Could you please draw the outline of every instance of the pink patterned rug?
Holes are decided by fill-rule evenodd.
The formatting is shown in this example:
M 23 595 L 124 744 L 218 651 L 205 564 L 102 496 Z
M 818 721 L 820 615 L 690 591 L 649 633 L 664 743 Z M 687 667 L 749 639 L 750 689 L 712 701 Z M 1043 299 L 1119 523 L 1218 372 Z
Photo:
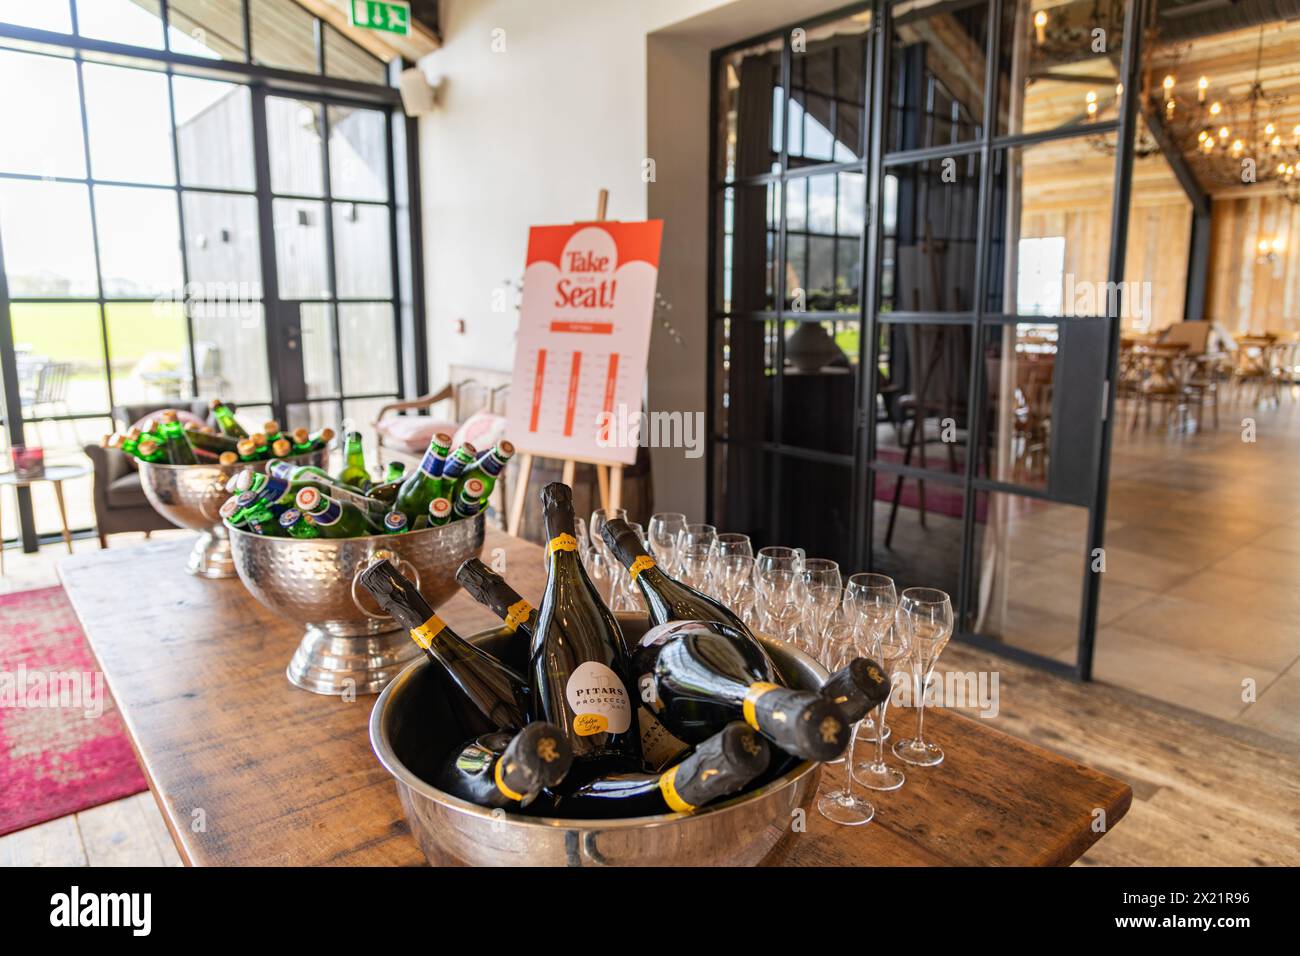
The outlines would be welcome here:
M 141 792 L 147 787 L 113 700 L 61 586 L 0 595 L 0 835 Z

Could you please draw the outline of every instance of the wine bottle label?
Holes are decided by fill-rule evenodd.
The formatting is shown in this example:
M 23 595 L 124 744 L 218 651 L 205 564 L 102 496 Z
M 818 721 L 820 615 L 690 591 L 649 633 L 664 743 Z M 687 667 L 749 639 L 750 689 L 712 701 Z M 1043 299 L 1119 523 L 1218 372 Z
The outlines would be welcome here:
M 604 732 L 619 734 L 627 731 L 631 723 L 631 700 L 620 678 L 607 666 L 597 661 L 587 661 L 578 666 L 571 674 L 566 685 L 566 698 L 574 714 L 573 729 L 578 736 L 584 737 Z
M 513 790 L 504 782 L 503 775 L 503 766 L 505 762 L 504 758 L 497 760 L 494 770 L 494 779 L 497 789 L 506 797 L 519 803 L 524 799 L 524 795 Z
M 510 633 L 514 633 L 519 625 L 528 619 L 533 610 L 532 606 L 525 600 L 521 600 L 510 606 L 504 620 L 505 625 Z
M 646 555 L 641 555 L 636 558 L 628 568 L 629 574 L 634 581 L 641 572 L 650 568 L 654 567 L 656 563 L 653 557 Z
M 577 541 L 574 536 L 566 533 L 561 533 L 550 540 L 548 547 L 548 553 L 552 554 L 557 551 L 567 551 L 572 552 L 577 550 Z
M 687 813 L 693 812 L 696 808 L 681 798 L 676 789 L 675 782 L 675 776 L 679 765 L 673 767 L 659 777 L 659 787 L 666 803 L 674 812 Z
M 434 613 L 422 624 L 410 631 L 412 639 L 421 647 L 427 650 L 431 648 L 432 641 L 447 625 Z
M 689 745 L 675 736 L 645 707 L 638 707 L 638 718 L 643 755 L 647 764 L 651 769 L 658 770 L 679 758 Z
M 766 682 L 756 682 L 748 687 L 742 706 L 742 715 L 747 724 L 756 730 L 761 730 L 755 710 L 755 705 L 762 696 L 770 691 L 780 689 L 778 685 Z

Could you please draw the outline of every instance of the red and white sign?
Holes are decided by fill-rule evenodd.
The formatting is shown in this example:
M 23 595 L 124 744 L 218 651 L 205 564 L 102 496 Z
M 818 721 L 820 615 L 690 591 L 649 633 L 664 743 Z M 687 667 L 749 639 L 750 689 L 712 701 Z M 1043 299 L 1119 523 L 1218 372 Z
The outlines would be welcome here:
M 611 443 L 607 420 L 620 414 L 636 415 L 640 410 L 653 313 L 663 223 L 658 220 L 643 222 L 597 222 L 534 227 L 530 230 L 506 433 L 520 450 L 551 458 L 630 464 L 635 461 L 636 447 Z

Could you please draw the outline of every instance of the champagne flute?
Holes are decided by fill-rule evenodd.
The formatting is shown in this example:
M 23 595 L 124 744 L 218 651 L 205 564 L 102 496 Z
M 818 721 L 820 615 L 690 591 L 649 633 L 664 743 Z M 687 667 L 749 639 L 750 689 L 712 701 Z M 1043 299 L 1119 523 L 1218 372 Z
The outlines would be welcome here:
M 677 537 L 687 524 L 686 516 L 681 513 L 661 512 L 652 515 L 647 529 L 651 551 L 657 563 L 663 567 L 666 573 L 674 576 L 678 573 L 677 550 Z
M 601 533 L 604 526 L 608 521 L 616 519 L 627 519 L 627 511 L 621 508 L 615 509 L 598 508 L 592 511 L 589 523 L 590 539 L 594 550 L 608 558 L 612 556 L 609 552 Z
M 892 745 L 895 756 L 907 763 L 917 766 L 935 766 L 943 762 L 944 752 L 938 745 L 924 741 L 923 724 L 926 691 L 937 659 L 949 640 L 953 627 L 953 614 L 949 596 L 945 592 L 930 588 L 907 588 L 901 595 L 897 620 L 911 644 L 911 651 L 916 683 L 917 728 L 915 737 L 898 740 Z
M 879 637 L 870 646 L 870 657 L 879 663 L 891 685 L 891 694 L 895 679 L 902 676 L 899 669 L 907 660 L 911 652 L 911 646 L 904 628 L 888 623 L 879 633 Z M 886 764 L 884 760 L 884 741 L 888 734 L 877 734 L 875 738 L 875 752 L 873 760 L 855 764 L 852 770 L 853 778 L 870 790 L 888 791 L 900 788 L 906 780 L 903 772 Z M 888 696 L 875 707 L 875 727 L 884 727 L 884 715 L 890 700 Z M 857 739 L 859 731 L 865 728 L 865 720 L 855 728 L 854 743 Z M 854 751 L 851 744 L 850 755 Z
M 633 580 L 629 570 L 616 560 L 611 563 L 613 581 L 611 585 L 609 607 L 611 611 L 643 612 L 647 610 L 643 595 Z M 628 522 L 628 526 L 644 544 L 645 537 L 643 529 L 639 523 Z
M 753 577 L 754 559 L 743 554 L 728 554 L 718 559 L 716 578 L 716 586 L 719 593 L 719 600 L 734 611 L 742 590 L 750 585 Z
M 800 571 L 806 553 L 801 549 L 778 546 L 768 546 L 760 549 L 756 556 L 756 572 L 760 574 L 767 571 L 781 570 L 795 572 Z
M 830 645 L 829 636 L 836 623 L 836 617 L 842 606 L 844 591 L 836 584 L 814 584 L 809 587 L 806 576 L 803 580 L 805 600 L 804 622 L 808 630 L 808 638 L 803 648 L 832 672 L 842 665 L 838 661 L 842 648 Z M 848 644 L 852 644 L 852 628 L 850 624 Z
M 798 646 L 798 628 L 802 615 L 802 582 L 797 572 L 777 569 L 760 573 L 757 579 L 762 629 L 778 639 L 793 646 Z
M 863 572 L 850 576 L 846 589 L 846 606 L 860 631 L 864 656 L 873 656 L 870 649 L 893 624 L 897 606 L 897 596 L 895 583 L 892 578 L 882 574 Z M 859 725 L 858 730 L 861 739 L 874 742 L 879 734 L 884 741 L 890 737 L 890 730 L 887 725 L 877 723 L 873 715 L 869 714 Z
M 840 825 L 853 826 L 866 824 L 874 818 L 875 808 L 870 802 L 853 793 L 854 776 L 852 772 L 852 760 L 845 761 L 845 781 L 842 788 L 825 793 L 818 798 L 817 805 L 819 812 L 828 819 Z M 854 651 L 854 628 L 850 622 L 841 621 L 829 628 L 826 635 L 827 658 L 837 664 L 851 657 Z M 853 751 L 850 744 L 849 755 Z

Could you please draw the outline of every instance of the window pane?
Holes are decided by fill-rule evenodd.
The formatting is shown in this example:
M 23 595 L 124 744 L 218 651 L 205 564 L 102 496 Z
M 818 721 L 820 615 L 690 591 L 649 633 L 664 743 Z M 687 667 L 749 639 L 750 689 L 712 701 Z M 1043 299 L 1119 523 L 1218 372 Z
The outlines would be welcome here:
M 317 61 L 315 43 L 314 18 L 297 4 L 286 0 L 250 0 L 250 12 L 254 63 L 309 73 L 317 73 Z
M 237 283 L 240 288 L 234 291 L 239 297 L 258 298 L 262 296 L 257 203 L 253 197 L 187 191 L 182 193 L 187 257 L 190 283 L 214 284 L 222 288 Z M 226 298 L 230 293 L 213 290 L 199 294 L 204 298 Z
M 966 404 L 968 391 L 972 328 L 964 324 L 881 322 L 877 375 L 875 460 L 962 476 L 965 472 L 968 419 Z
M 213 56 L 231 60 L 245 60 L 242 0 L 170 0 L 168 6 L 170 43 L 173 51 L 198 56 Z
M 98 179 L 164 184 L 175 183 L 172 155 L 171 127 L 166 75 L 127 68 L 88 63 L 84 65 L 86 105 L 89 128 L 92 175 Z
M 787 307 L 799 311 L 858 311 L 859 301 L 861 241 L 865 211 L 864 174 L 854 172 L 802 177 L 788 181 L 786 299 Z
M 81 178 L 86 174 L 75 63 L 55 57 L 0 51 L 0 90 L 9 91 L 23 90 L 23 96 L 7 92 L 0 98 L 0 171 Z
M 1050 471 L 1053 395 L 1058 333 L 1056 324 L 1009 323 L 984 329 L 984 353 L 986 388 L 984 417 L 985 449 L 977 463 L 979 475 L 1005 482 L 1040 488 L 1046 487 Z
M 1100 120 L 1116 120 L 1122 97 L 1119 88 L 1119 55 L 1123 45 L 1125 4 L 1099 4 L 1091 0 L 1010 0 L 1004 4 L 998 75 L 1002 99 L 997 106 L 997 135 L 1029 133 Z
M 1087 549 L 1088 509 L 1009 494 L 978 492 L 975 497 L 974 576 L 971 589 L 972 597 L 966 624 L 967 629 L 1026 650 L 1073 664 L 1076 658 Z
M 1018 212 L 1009 222 L 1006 213 L 994 214 L 988 260 L 986 311 L 1049 316 L 1094 316 L 1107 314 L 1112 189 L 1114 181 L 1114 133 L 1105 136 L 1054 140 L 1032 146 L 993 151 L 991 209 Z M 1161 155 L 1135 160 L 1134 182 L 1151 183 L 1154 172 L 1160 192 L 1175 204 L 1190 208 Z M 1163 244 L 1171 260 L 1186 262 L 1186 233 L 1156 237 L 1142 229 L 1141 211 L 1136 203 L 1130 229 L 1130 246 L 1141 235 L 1143 248 L 1153 240 Z M 1165 292 L 1181 295 L 1183 278 L 1178 276 Z M 1125 300 L 1124 307 L 1142 305 Z M 1012 290 L 1009 302 L 1004 290 Z M 1176 304 L 1181 318 L 1181 301 Z
M 988 15 L 987 0 L 951 3 L 940 0 L 907 0 L 891 8 L 892 38 L 889 84 L 889 109 L 886 151 L 893 152 L 975 140 L 982 134 Z
M 328 115 L 330 132 L 330 185 L 332 197 L 339 199 L 361 199 L 383 201 L 388 198 L 387 179 L 387 135 L 385 114 L 379 111 L 330 106 Z
M 104 366 L 103 339 L 98 305 L 91 303 L 10 303 L 20 391 L 23 395 L 23 416 L 28 419 L 68 414 L 105 412 L 109 410 L 108 384 Z
M 94 248 L 87 186 L 72 184 L 0 180 L 0 235 L 3 239 L 6 272 L 10 296 L 95 296 L 97 292 Z
M 323 28 L 326 75 L 382 85 L 387 85 L 386 65 L 381 61 L 327 25 Z
M 890 253 L 881 257 L 881 311 L 955 312 L 973 310 L 980 165 L 979 155 L 970 154 L 891 167 L 885 173 L 882 208 L 882 231 Z
M 776 255 L 779 233 L 781 186 L 778 182 L 754 185 L 742 185 L 728 191 L 723 226 L 732 230 L 730 249 L 730 300 L 724 305 L 735 311 L 763 311 L 775 308 L 777 275 Z
M 114 400 L 117 405 L 188 398 L 190 383 L 187 326 L 182 303 L 161 301 L 156 303 L 113 303 L 106 306 L 105 311 L 111 366 Z
M 865 72 L 871 13 L 865 12 L 813 28 L 806 37 L 806 52 L 791 54 L 791 95 L 789 107 L 790 139 L 789 154 L 792 167 L 825 161 L 850 162 L 863 157 Z
M 0 0 L 0 22 L 9 23 L 32 28 L 70 34 L 72 30 L 69 4 L 65 2 L 32 2 L 32 0 Z
M 782 383 L 782 442 L 793 446 L 849 455 L 854 451 L 855 416 L 852 411 L 856 397 L 858 372 L 859 322 L 853 321 L 822 322 L 786 320 L 785 325 L 785 365 Z
M 756 549 L 768 545 L 786 543 L 778 540 L 772 524 L 772 503 L 769 480 L 754 481 L 756 475 L 775 476 L 775 456 L 760 449 L 748 446 L 719 442 L 714 444 L 714 488 L 713 513 L 720 530 L 749 534 Z
M 342 363 L 344 394 L 374 394 L 397 390 L 397 355 L 395 321 L 391 305 L 382 303 L 352 304 L 339 304 L 339 332 Z
M 81 36 L 118 43 L 155 49 L 163 49 L 163 33 L 159 0 L 77 0 L 78 31 Z
M 334 314 L 333 306 L 325 304 L 303 304 L 300 308 L 300 316 L 304 373 L 308 398 L 316 398 L 338 395 L 339 391 L 335 354 L 336 344 Z
M 959 482 L 903 478 L 884 471 L 875 471 L 874 476 L 872 570 L 894 578 L 898 590 L 918 586 L 938 588 L 948 593 L 955 605 L 957 601 L 963 537 L 964 493 Z
M 778 38 L 756 47 L 726 55 L 720 61 L 718 83 L 720 90 L 718 141 L 718 176 L 728 182 L 740 177 L 770 172 L 778 169 L 783 132 L 784 90 L 781 84 L 781 56 L 782 40 Z
M 251 97 L 247 86 L 178 76 L 173 79 L 181 181 L 185 185 L 253 190 L 255 183 L 252 143 Z
M 149 297 L 180 292 L 182 281 L 179 228 L 175 193 L 170 190 L 143 188 L 95 186 L 94 191 L 99 238 L 100 261 L 104 295 L 108 297 Z
M 279 193 L 318 196 L 323 194 L 322 152 L 320 131 L 322 122 L 319 105 L 297 100 L 269 96 L 266 103 L 272 191 Z
M 808 557 L 829 558 L 838 562 L 847 569 L 856 565 L 852 551 L 852 527 L 850 517 L 852 505 L 852 468 L 788 456 L 777 456 L 781 473 L 781 493 L 784 501 L 817 501 L 816 508 L 779 508 L 774 539 L 764 543 L 805 549 Z
M 337 295 L 341 298 L 386 298 L 392 295 L 392 285 L 389 224 L 389 212 L 387 207 L 349 203 L 334 203 L 333 210 Z
M 205 397 L 223 397 L 242 405 L 270 402 L 271 392 L 266 354 L 267 344 L 261 304 L 191 302 L 189 307 L 192 318 L 199 395 Z M 260 426 L 262 419 L 250 423 L 255 427 Z
M 280 199 L 272 201 L 279 289 L 282 299 L 307 299 L 326 298 L 330 295 L 326 263 L 326 238 L 324 218 L 325 207 L 323 202 Z
M 776 321 L 733 318 L 722 323 L 722 330 L 717 343 L 722 350 L 722 373 L 717 382 L 723 399 L 716 425 L 720 433 L 735 440 L 761 442 L 773 440 L 774 429 L 772 415 L 779 349 L 778 328 Z

